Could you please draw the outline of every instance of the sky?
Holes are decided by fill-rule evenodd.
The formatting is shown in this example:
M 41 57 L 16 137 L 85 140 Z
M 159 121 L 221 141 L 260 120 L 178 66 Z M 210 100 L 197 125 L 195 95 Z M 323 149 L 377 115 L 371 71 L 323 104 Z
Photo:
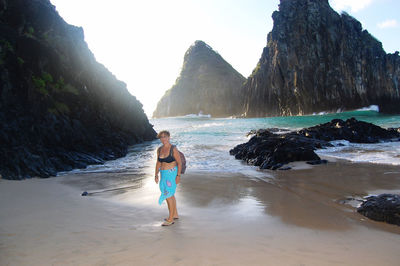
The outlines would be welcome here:
M 272 30 L 273 24 L 271 16 L 274 10 L 278 10 L 279 0 L 151 0 L 50 0 L 67 23 L 84 28 L 86 42 L 98 61 L 106 67 L 120 80 L 127 84 L 127 88 L 142 104 L 146 114 L 150 118 L 158 102 L 167 90 L 172 87 L 180 73 L 185 52 L 197 39 L 207 43 L 238 71 L 247 78 L 256 66 L 266 44 L 267 34 Z M 330 5 L 338 12 L 346 12 L 361 22 L 363 27 L 382 43 L 384 49 L 388 54 L 400 50 L 400 0 L 329 0 Z

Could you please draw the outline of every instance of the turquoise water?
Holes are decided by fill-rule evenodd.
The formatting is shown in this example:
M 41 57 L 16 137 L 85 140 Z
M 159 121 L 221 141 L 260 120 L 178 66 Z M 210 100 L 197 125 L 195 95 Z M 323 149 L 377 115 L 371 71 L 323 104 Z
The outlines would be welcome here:
M 247 141 L 246 133 L 253 129 L 266 128 L 283 128 L 293 130 L 328 122 L 336 118 L 347 120 L 349 118 L 354 117 L 360 120 L 373 123 L 386 128 L 391 127 L 400 127 L 400 115 L 385 115 L 375 111 L 369 110 L 330 114 L 302 116 L 240 119 L 200 117 L 193 116 L 158 119 L 151 120 L 154 126 L 157 131 L 165 129 L 170 130 L 172 137 L 172 142 L 178 145 L 183 152 L 187 154 L 188 160 L 192 169 L 207 171 L 247 171 L 249 168 L 241 162 L 239 162 L 229 155 L 229 150 L 236 145 Z M 333 148 L 328 150 L 319 151 L 321 155 L 331 156 L 355 161 L 394 164 L 400 164 L 400 145 L 386 144 L 362 144 L 354 145 L 347 142 L 340 142 L 346 146 Z M 370 150 L 377 150 L 376 154 Z
M 171 142 L 176 145 L 185 154 L 188 165 L 188 171 L 206 171 L 239 172 L 247 174 L 255 174 L 259 173 L 256 167 L 249 166 L 229 155 L 229 150 L 236 145 L 247 141 L 246 133 L 253 129 L 268 128 L 283 128 L 293 130 L 328 122 L 335 118 L 346 119 L 354 117 L 360 120 L 373 123 L 386 128 L 391 127 L 400 127 L 400 115 L 385 115 L 371 110 L 304 116 L 239 119 L 229 118 L 216 118 L 192 115 L 183 117 L 156 119 L 150 120 L 156 131 L 169 130 L 171 134 Z M 345 141 L 338 141 L 333 144 L 341 143 L 346 145 L 318 151 L 317 154 L 345 159 L 357 162 L 368 162 L 384 164 L 400 165 L 400 142 L 372 144 L 352 144 Z M 84 170 L 77 170 L 77 172 L 87 172 L 110 171 L 153 174 L 154 170 L 156 149 L 160 144 L 159 140 L 133 146 L 126 157 L 113 161 L 108 162 L 100 166 L 91 166 Z

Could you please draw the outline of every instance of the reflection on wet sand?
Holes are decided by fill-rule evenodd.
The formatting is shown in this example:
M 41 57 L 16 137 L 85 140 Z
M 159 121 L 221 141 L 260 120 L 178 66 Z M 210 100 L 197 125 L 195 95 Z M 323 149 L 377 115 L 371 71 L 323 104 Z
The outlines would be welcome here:
M 400 228 L 370 221 L 356 212 L 356 207 L 364 197 L 371 194 L 396 193 L 400 192 L 400 175 L 397 167 L 393 166 L 355 163 L 344 161 L 338 161 L 314 167 L 296 167 L 300 170 L 282 171 L 264 171 L 264 177 L 255 177 L 238 174 L 217 173 L 213 172 L 191 172 L 182 176 L 182 181 L 177 190 L 178 203 L 183 209 L 198 208 L 196 212 L 207 211 L 210 207 L 218 216 L 222 215 L 228 219 L 236 219 L 240 216 L 251 217 L 271 216 L 280 218 L 284 223 L 312 229 L 325 230 L 349 230 L 356 222 L 390 231 L 400 233 Z M 122 173 L 96 173 L 72 175 L 63 179 L 63 183 L 77 187 L 85 191 L 95 192 L 96 196 L 111 198 L 116 201 L 158 207 L 153 201 L 158 197 L 159 191 L 150 174 L 126 172 Z
M 164 228 L 160 226 L 168 212 L 165 203 L 160 207 L 157 202 L 160 193 L 151 172 L 146 174 L 133 172 L 74 174 L 48 180 L 36 179 L 15 182 L 0 180 L 0 261 L 7 265 L 134 265 L 357 265 L 397 265 L 400 258 L 400 227 L 371 221 L 355 212 L 354 201 L 371 193 L 400 191 L 400 178 L 396 167 L 340 162 L 331 162 L 326 165 L 311 167 L 293 171 L 260 172 L 256 177 L 233 173 L 189 172 L 183 176 L 176 195 L 180 219 L 172 227 Z M 86 189 L 90 192 L 122 187 L 126 188 L 83 197 L 79 194 Z M 355 199 L 351 203 L 348 198 Z
M 229 216 L 226 212 L 226 206 L 238 205 L 243 204 L 243 199 L 254 198 L 242 209 L 247 213 L 255 210 L 253 204 L 263 207 L 265 214 L 279 217 L 285 223 L 312 229 L 327 230 L 348 230 L 356 223 L 362 222 L 369 226 L 373 226 L 399 233 L 399 228 L 367 220 L 356 212 L 355 203 L 364 197 L 377 191 L 381 193 L 392 192 L 400 189 L 400 175 L 392 174 L 384 174 L 390 172 L 396 173 L 397 168 L 393 166 L 385 166 L 369 164 L 356 164 L 340 161 L 305 169 L 293 171 L 270 171 L 266 173 L 273 176 L 266 179 L 256 179 L 241 175 L 232 175 L 213 173 L 207 175 L 201 174 L 191 174 L 189 178 L 182 183 L 179 195 L 186 204 L 205 208 L 211 205 L 221 207 L 221 212 Z

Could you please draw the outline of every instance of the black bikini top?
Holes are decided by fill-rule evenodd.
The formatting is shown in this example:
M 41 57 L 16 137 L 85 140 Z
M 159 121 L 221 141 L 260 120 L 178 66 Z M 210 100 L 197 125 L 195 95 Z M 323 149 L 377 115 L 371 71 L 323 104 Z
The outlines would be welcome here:
M 158 157 L 158 161 L 162 163 L 163 162 L 167 163 L 171 163 L 171 162 L 175 161 L 175 159 L 173 155 L 173 150 L 174 146 L 172 145 L 171 144 L 170 152 L 168 156 L 164 158 L 162 158 Z M 159 155 L 160 153 L 161 147 L 160 149 L 159 147 Z

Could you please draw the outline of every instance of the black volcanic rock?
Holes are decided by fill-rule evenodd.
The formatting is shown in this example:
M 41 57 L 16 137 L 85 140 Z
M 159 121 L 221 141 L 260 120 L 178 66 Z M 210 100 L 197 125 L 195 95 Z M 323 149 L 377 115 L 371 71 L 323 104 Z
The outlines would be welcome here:
M 267 45 L 264 49 L 261 58 L 243 88 L 244 106 L 244 114 L 248 117 L 254 117 L 310 114 L 314 112 L 356 109 L 364 106 L 379 105 L 380 111 L 400 113 L 400 57 L 398 53 L 386 54 L 380 42 L 362 28 L 361 23 L 346 13 L 338 14 L 329 5 L 328 0 L 280 0 L 279 11 L 275 11 L 272 16 L 274 21 L 273 30 L 268 34 Z
M 281 134 L 275 134 L 266 130 L 262 130 L 261 134 L 256 134 L 246 143 L 240 144 L 230 150 L 230 154 L 235 156 L 236 159 L 240 159 L 246 161 L 248 164 L 257 166 L 261 169 L 268 169 L 275 170 L 280 168 L 286 164 L 296 161 L 313 161 L 320 160 L 320 157 L 313 151 L 318 147 L 322 147 L 331 146 L 328 142 L 319 140 L 311 139 L 295 133 Z
M 399 141 L 400 133 L 397 129 L 391 129 L 387 130 L 370 123 L 359 121 L 354 118 L 344 121 L 339 119 L 335 119 L 330 122 L 322 124 L 295 132 L 291 132 L 283 134 L 276 134 L 272 132 L 277 130 L 260 129 L 256 131 L 251 131 L 250 134 L 255 135 L 246 143 L 240 144 L 230 150 L 230 154 L 235 156 L 236 159 L 245 160 L 248 164 L 258 166 L 262 169 L 270 169 L 275 170 L 280 168 L 289 162 L 300 161 L 308 161 L 307 163 L 314 165 L 327 163 L 327 160 L 321 160 L 314 150 L 333 146 L 328 141 L 339 140 L 346 140 L 357 143 L 376 143 L 382 141 Z
M 153 114 L 153 117 L 160 117 L 179 116 L 189 114 L 197 114 L 201 112 L 205 114 L 210 114 L 214 117 L 224 117 L 236 115 L 240 115 L 242 103 L 242 97 L 239 92 L 240 88 L 246 79 L 239 73 L 208 45 L 202 41 L 197 41 L 185 53 L 183 66 L 180 74 L 172 88 L 168 90 L 158 103 L 156 109 Z
M 327 141 L 340 140 L 346 140 L 353 143 L 377 143 L 381 141 L 395 140 L 400 137 L 400 132 L 394 129 L 385 129 L 368 122 L 359 121 L 354 118 L 351 118 L 345 121 L 338 119 L 334 119 L 330 122 L 319 125 L 298 131 L 297 134 L 302 135 L 309 138 L 318 139 Z
M 381 221 L 400 226 L 400 195 L 392 194 L 380 194 L 382 195 L 368 197 L 366 201 L 365 200 L 357 210 L 358 212 L 371 219 L 377 221 Z
M 126 155 L 128 146 L 145 140 L 153 140 L 156 134 L 143 111 L 141 103 L 127 91 L 126 84 L 118 80 L 102 65 L 97 62 L 85 42 L 82 28 L 69 25 L 61 18 L 48 0 L 1 0 L 0 5 L 0 173 L 2 178 L 19 179 L 36 176 L 43 177 L 54 176 L 57 172 L 85 167 L 89 164 L 96 164 Z

